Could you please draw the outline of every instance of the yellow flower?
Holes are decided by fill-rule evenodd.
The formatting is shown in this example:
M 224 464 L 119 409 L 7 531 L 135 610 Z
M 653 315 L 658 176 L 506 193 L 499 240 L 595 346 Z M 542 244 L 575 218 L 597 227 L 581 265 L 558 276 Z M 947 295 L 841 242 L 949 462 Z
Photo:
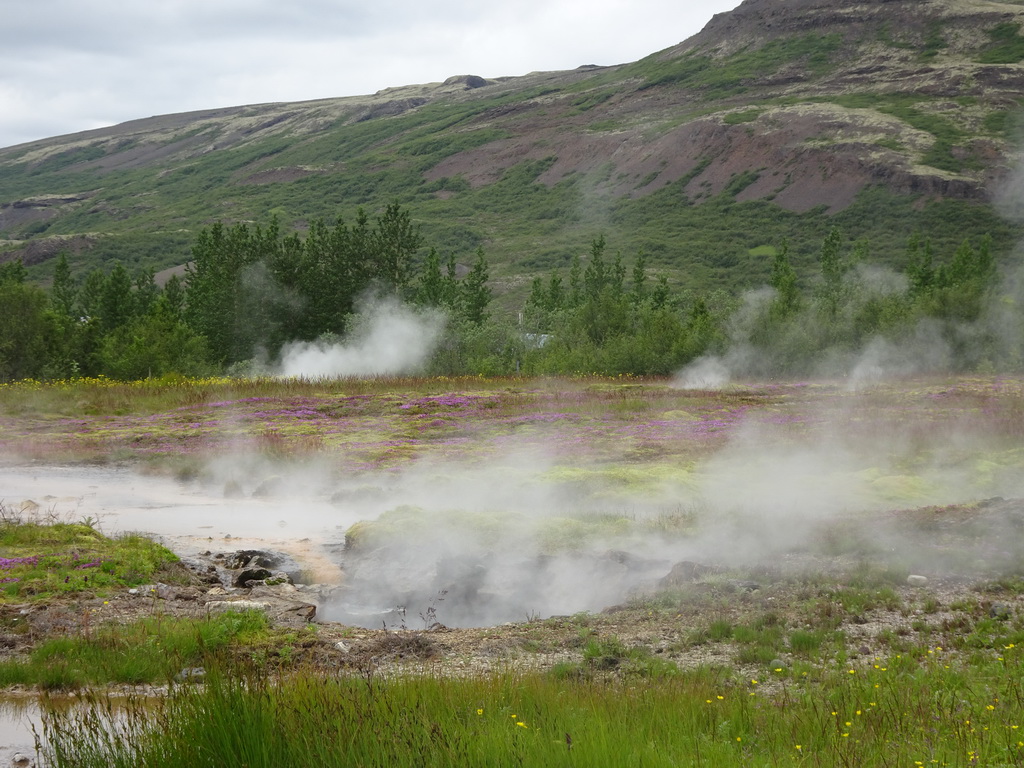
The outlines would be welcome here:
M 484 711 L 482 708 L 478 708 L 477 710 L 477 714 L 480 716 L 482 716 Z
M 527 728 L 528 726 L 523 722 L 520 721 L 516 723 L 516 725 L 523 728 Z

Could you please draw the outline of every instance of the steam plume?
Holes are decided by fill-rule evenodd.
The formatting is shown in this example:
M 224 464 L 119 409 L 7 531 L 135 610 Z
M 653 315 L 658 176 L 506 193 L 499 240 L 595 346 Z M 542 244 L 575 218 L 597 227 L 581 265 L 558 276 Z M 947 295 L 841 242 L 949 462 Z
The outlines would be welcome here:
M 393 375 L 411 373 L 421 369 L 434 350 L 444 328 L 444 316 L 435 311 L 416 310 L 392 298 L 368 300 L 354 319 L 352 332 L 342 341 L 293 342 L 285 345 L 281 354 L 280 375 L 286 377 L 318 378 Z

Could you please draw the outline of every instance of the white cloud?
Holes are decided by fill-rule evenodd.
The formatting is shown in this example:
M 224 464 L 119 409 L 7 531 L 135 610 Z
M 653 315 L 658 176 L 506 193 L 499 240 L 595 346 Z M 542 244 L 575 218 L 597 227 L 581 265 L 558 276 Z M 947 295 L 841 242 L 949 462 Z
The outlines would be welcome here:
M 129 0 L 40 0 L 7 4 L 0 27 L 0 147 L 152 115 L 274 101 L 290 101 L 372 93 L 386 87 L 438 81 L 459 73 L 492 77 L 525 74 L 530 71 L 571 69 L 583 64 L 626 63 L 675 44 L 698 32 L 714 13 L 735 8 L 738 0 L 711 0 L 699 7 L 667 0 L 599 0 L 519 0 L 499 5 L 457 0 L 429 4 L 400 0 L 382 0 L 373 4 L 312 0 L 283 3 L 266 0 L 166 0 L 156 4 Z

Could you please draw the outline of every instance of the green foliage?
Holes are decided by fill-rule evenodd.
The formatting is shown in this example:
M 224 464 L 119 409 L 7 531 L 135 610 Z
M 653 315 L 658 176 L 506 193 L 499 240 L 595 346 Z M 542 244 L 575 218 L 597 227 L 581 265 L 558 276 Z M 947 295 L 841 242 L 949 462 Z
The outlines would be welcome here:
M 730 112 L 723 117 L 723 122 L 728 125 L 734 125 L 747 123 L 756 121 L 763 110 L 756 108 Z
M 760 176 L 760 171 L 748 170 L 734 175 L 726 185 L 723 191 L 724 196 L 735 197 L 748 187 L 757 181 Z
M 50 325 L 46 316 L 47 296 L 43 290 L 36 286 L 13 279 L 0 279 L 0 343 L 0 381 L 35 377 L 40 375 L 46 362 L 47 337 L 50 331 Z
M 0 518 L 0 568 L 3 572 L 3 600 L 38 600 L 50 598 L 57 594 L 87 591 L 101 594 L 119 586 L 135 586 L 151 579 L 178 559 L 169 550 L 141 536 L 127 535 L 111 538 L 105 537 L 87 522 L 74 524 L 26 522 L 15 516 L 6 514 Z
M 1020 760 L 1016 726 L 1024 715 L 1017 693 L 1022 670 L 1018 650 L 956 658 L 933 648 L 853 665 L 838 658 L 807 675 L 771 672 L 774 683 L 707 666 L 656 679 L 600 680 L 578 675 L 505 675 L 448 679 L 423 675 L 403 677 L 331 676 L 302 672 L 278 680 L 212 675 L 206 685 L 173 688 L 158 712 L 120 712 L 114 729 L 102 698 L 84 710 L 62 709 L 48 714 L 44 723 L 47 765 L 114 768 L 180 766 L 203 758 L 203 764 L 266 767 L 286 765 L 393 767 L 418 766 L 614 766 L 634 764 L 662 768 L 683 764 L 768 766 L 798 764 L 826 766 L 944 764 L 1014 765 Z
M 128 624 L 101 624 L 96 627 L 85 626 L 81 634 L 45 640 L 33 649 L 27 659 L 0 661 L 0 685 L 38 686 L 46 691 L 112 684 L 133 685 L 169 683 L 184 669 L 197 667 L 210 663 L 232 645 L 249 642 L 268 634 L 269 622 L 263 613 L 253 611 L 229 612 L 201 619 L 185 619 L 156 615 Z M 103 622 L 103 610 L 99 608 L 93 621 Z
M 941 114 L 923 108 L 929 101 L 924 95 L 909 93 L 897 93 L 882 95 L 863 93 L 855 93 L 830 98 L 829 100 L 851 108 L 868 108 L 897 117 L 916 129 L 927 132 L 936 138 L 921 158 L 923 163 L 942 170 L 960 172 L 966 167 L 976 167 L 976 162 L 971 158 L 961 159 L 954 155 L 954 150 L 968 144 L 969 134 Z
M 1011 22 L 1001 22 L 988 31 L 990 39 L 989 45 L 982 49 L 977 56 L 977 62 L 988 64 L 1015 64 L 1024 60 L 1024 38 L 1020 34 L 1020 24 Z
M 772 40 L 758 48 L 746 48 L 732 55 L 718 59 L 696 53 L 690 53 L 671 59 L 665 59 L 661 53 L 651 56 L 625 68 L 629 76 L 645 77 L 645 88 L 667 85 L 698 89 L 708 98 L 739 94 L 758 78 L 770 75 L 783 66 L 794 63 L 802 64 L 813 76 L 822 76 L 832 67 L 832 55 L 841 47 L 842 37 L 836 34 L 824 36 L 811 34 L 806 36 Z
M 923 46 L 920 51 L 919 56 L 922 60 L 930 60 L 936 58 L 940 52 L 949 45 L 943 32 L 943 22 L 940 20 L 932 20 L 928 25 Z

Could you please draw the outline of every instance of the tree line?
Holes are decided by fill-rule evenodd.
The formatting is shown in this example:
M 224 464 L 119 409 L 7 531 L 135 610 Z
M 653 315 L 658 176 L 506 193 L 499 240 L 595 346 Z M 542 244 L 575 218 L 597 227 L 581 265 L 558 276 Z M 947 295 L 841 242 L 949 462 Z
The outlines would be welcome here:
M 446 336 L 430 360 L 428 374 L 566 374 L 579 373 L 668 375 L 701 356 L 742 348 L 751 353 L 745 374 L 771 376 L 805 375 L 823 371 L 823 361 L 854 354 L 874 339 L 905 342 L 925 327 L 945 345 L 952 368 L 1020 368 L 1019 345 L 1007 342 L 1006 323 L 1020 327 L 1019 312 L 994 318 L 999 280 L 990 241 L 964 242 L 954 254 L 941 259 L 920 234 L 909 237 L 902 271 L 872 266 L 867 242 L 848 242 L 837 228 L 825 236 L 817 256 L 817 274 L 798 277 L 785 242 L 775 246 L 769 286 L 743 293 L 678 291 L 649 268 L 643 253 L 626 263 L 620 253 L 611 256 L 603 236 L 594 240 L 585 254 L 574 256 L 566 275 L 557 271 L 535 278 L 520 312 L 492 313 L 488 263 L 481 249 L 467 266 L 428 247 L 406 210 L 392 204 L 374 219 L 360 209 L 353 220 L 313 221 L 305 232 L 283 232 L 275 219 L 267 225 L 216 223 L 197 234 L 184 278 L 173 276 L 160 288 L 149 271 L 132 276 L 120 263 L 73 280 L 66 255 L 59 255 L 49 290 L 31 283 L 20 261 L 0 265 L 0 380 L 68 378 L 101 375 L 125 380 L 172 374 L 204 375 L 237 369 L 258 355 L 272 361 L 286 342 L 344 338 L 361 298 L 370 292 L 395 296 L 410 304 L 441 309 L 448 317 Z

